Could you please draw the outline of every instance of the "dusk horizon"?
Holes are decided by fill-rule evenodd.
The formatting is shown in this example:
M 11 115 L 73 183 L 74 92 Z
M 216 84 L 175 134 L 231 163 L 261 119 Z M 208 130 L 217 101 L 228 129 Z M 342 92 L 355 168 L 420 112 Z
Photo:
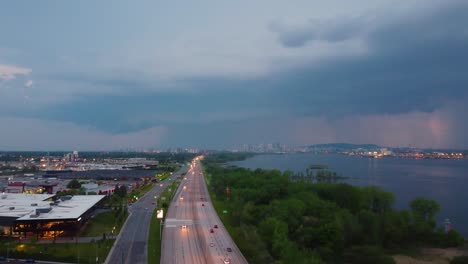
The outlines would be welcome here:
M 468 196 L 468 0 L 302 0 L 172 1 L 150 0 L 87 0 L 71 1 L 49 0 L 16 0 L 1 2 L 0 19 L 0 262 L 114 264 L 245 264 L 249 263 L 340 264 L 453 264 L 468 263 Z
M 5 35 L 0 41 L 0 149 L 11 150 L 67 149 L 102 150 L 184 147 L 211 148 L 226 148 L 242 144 L 277 142 L 296 146 L 335 142 L 370 143 L 391 147 L 410 146 L 417 148 L 468 149 L 468 87 L 468 36 L 464 27 L 468 22 L 465 13 L 468 7 L 466 1 L 383 1 L 360 1 L 352 3 L 300 1 L 295 6 L 269 1 L 254 3 L 247 11 L 241 2 L 221 4 L 214 1 L 181 4 L 150 1 L 133 4 L 124 1 L 102 2 L 84 1 L 69 3 L 12 1 L 0 10 L 0 28 Z

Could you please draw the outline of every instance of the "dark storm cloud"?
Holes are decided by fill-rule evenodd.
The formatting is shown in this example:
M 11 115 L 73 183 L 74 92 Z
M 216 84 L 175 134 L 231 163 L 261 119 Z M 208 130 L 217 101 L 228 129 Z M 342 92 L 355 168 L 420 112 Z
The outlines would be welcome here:
M 272 115 L 315 116 L 331 118 L 353 115 L 399 114 L 413 112 L 431 112 L 456 99 L 468 97 L 468 18 L 465 14 L 468 4 L 458 2 L 428 13 L 382 20 L 386 23 L 374 24 L 372 32 L 364 25 L 367 18 L 356 18 L 357 22 L 347 20 L 334 22 L 332 31 L 320 33 L 322 38 L 332 41 L 348 38 L 353 34 L 362 34 L 369 48 L 368 54 L 333 59 L 295 68 L 287 72 L 253 80 L 241 80 L 204 78 L 173 81 L 171 85 L 189 88 L 189 92 L 168 88 L 158 92 L 159 84 L 146 76 L 130 74 L 116 74 L 107 76 L 77 75 L 61 76 L 67 80 L 111 87 L 121 87 L 123 91 L 137 91 L 129 96 L 104 96 L 84 97 L 70 104 L 51 107 L 43 111 L 53 119 L 66 120 L 71 117 L 75 122 L 95 126 L 112 132 L 131 131 L 155 125 L 181 123 L 177 118 L 184 115 L 194 122 L 205 120 L 203 116 L 207 113 L 231 114 L 237 111 L 253 112 L 257 109 L 267 109 Z M 154 88 L 156 92 L 142 92 L 141 87 Z M 145 116 L 149 113 L 156 113 L 141 121 L 134 117 Z M 297 37 L 297 43 L 303 43 Z
M 188 91 L 184 92 L 167 90 L 163 92 L 139 91 L 134 94 L 87 96 L 78 97 L 72 103 L 68 102 L 48 107 L 39 112 L 24 111 L 21 116 L 37 118 L 41 116 L 47 116 L 52 120 L 66 121 L 71 119 L 75 123 L 96 127 L 110 133 L 126 133 L 161 125 L 174 125 L 183 124 L 188 125 L 197 124 L 204 125 L 218 121 L 229 121 L 243 119 L 249 119 L 274 113 L 274 102 L 269 101 L 269 96 L 262 90 L 254 89 L 242 81 L 230 83 L 233 85 L 246 88 L 242 89 L 225 89 L 229 87 L 224 84 L 223 89 L 216 89 L 215 87 L 223 84 L 213 80 L 211 81 L 199 81 L 191 86 L 197 91 Z M 128 90 L 133 87 L 137 90 L 142 87 L 128 86 Z
M 278 79 L 278 88 L 288 87 L 287 97 L 279 88 L 277 96 L 283 98 L 299 112 L 307 115 L 311 114 L 328 115 L 402 113 L 413 111 L 432 111 L 440 107 L 448 101 L 468 96 L 468 20 L 468 3 L 452 2 L 453 3 L 430 12 L 397 19 L 387 19 L 388 22 L 378 25 L 364 36 L 369 49 L 369 54 L 336 59 L 292 70 Z M 312 31 L 306 41 L 312 41 L 316 33 Z M 290 43 L 304 43 L 291 36 Z M 288 32 L 281 32 L 280 38 L 287 39 Z M 331 36 L 338 31 L 332 30 Z M 361 24 L 358 22 L 350 24 Z
M 104 74 L 66 74 L 54 76 L 58 80 L 96 88 L 108 88 L 110 92 L 91 96 L 79 96 L 72 101 L 50 106 L 40 112 L 25 111 L 24 117 L 38 118 L 42 115 L 54 120 L 65 121 L 70 120 L 74 123 L 94 127 L 112 133 L 124 133 L 159 126 L 168 127 L 169 133 L 163 144 L 172 145 L 189 145 L 199 141 L 200 146 L 226 146 L 232 144 L 281 141 L 288 143 L 301 144 L 341 141 L 395 145 L 414 144 L 427 147 L 468 146 L 467 128 L 468 68 L 468 9 L 468 3 L 453 2 L 428 12 L 419 11 L 410 15 L 380 18 L 369 18 L 363 17 L 323 22 L 310 22 L 303 26 L 292 28 L 277 23 L 270 26 L 278 35 L 280 43 L 286 47 L 298 50 L 315 41 L 335 43 L 361 38 L 368 49 L 367 53 L 341 57 L 326 58 L 317 63 L 303 64 L 287 71 L 255 79 L 239 80 L 206 77 L 180 79 L 162 82 L 156 78 L 136 72 L 116 72 Z

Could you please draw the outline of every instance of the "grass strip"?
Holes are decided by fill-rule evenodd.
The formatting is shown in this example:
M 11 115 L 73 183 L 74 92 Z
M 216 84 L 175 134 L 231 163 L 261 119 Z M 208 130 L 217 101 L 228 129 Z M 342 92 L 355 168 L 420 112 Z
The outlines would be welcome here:
M 112 236 L 116 236 L 119 232 L 129 213 L 125 213 L 124 216 L 119 218 L 117 214 L 122 214 L 122 212 L 119 213 L 115 211 L 107 211 L 97 215 L 93 218 L 89 220 L 84 229 L 79 236 L 86 237 L 103 236 L 104 232 L 108 237 Z
M 160 228 L 160 220 L 156 218 L 156 211 L 154 211 L 151 218 L 149 235 L 148 242 L 148 263 L 151 264 L 158 264 L 160 263 L 161 253 L 161 242 L 160 235 L 161 237 Z
M 11 243 L 4 242 L 0 247 L 0 256 L 7 256 L 7 250 L 10 258 L 43 260 L 52 261 L 74 263 L 87 263 L 92 264 L 104 262 L 111 247 L 114 242 L 113 238 L 111 239 L 101 240 L 91 243 L 63 243 L 49 244 L 27 243 L 9 242 Z
M 148 242 L 148 264 L 160 264 L 162 242 L 161 238 L 162 234 L 160 232 L 160 220 L 156 218 L 156 209 L 152 215 L 150 224 L 150 228 Z M 162 206 L 164 209 L 166 215 L 167 209 L 169 206 L 173 196 L 177 190 L 180 183 L 179 181 L 174 181 L 165 189 L 161 195 L 158 200 L 158 205 L 157 209 Z M 160 198 L 165 197 L 164 200 Z

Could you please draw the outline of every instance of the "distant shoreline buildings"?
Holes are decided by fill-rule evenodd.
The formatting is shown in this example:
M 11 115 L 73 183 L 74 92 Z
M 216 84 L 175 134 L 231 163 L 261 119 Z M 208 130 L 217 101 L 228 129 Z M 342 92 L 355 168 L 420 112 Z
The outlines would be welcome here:
M 243 152 L 263 154 L 275 154 L 300 153 L 339 154 L 353 156 L 358 156 L 368 158 L 382 158 L 387 157 L 415 159 L 463 159 L 468 158 L 468 154 L 466 151 L 444 150 L 434 150 L 428 149 L 424 150 L 411 148 L 398 148 L 382 147 L 372 144 L 349 144 L 345 143 L 327 144 L 321 144 L 306 146 L 301 146 L 293 147 L 278 143 L 268 143 L 266 144 L 244 144 L 236 148 L 229 149 L 226 151 L 235 152 Z

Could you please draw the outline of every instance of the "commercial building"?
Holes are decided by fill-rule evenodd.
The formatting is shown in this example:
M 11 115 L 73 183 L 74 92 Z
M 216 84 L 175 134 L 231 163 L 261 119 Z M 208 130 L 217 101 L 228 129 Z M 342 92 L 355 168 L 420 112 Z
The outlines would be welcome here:
M 114 193 L 115 189 L 115 184 L 114 186 L 110 185 L 104 185 L 106 184 L 100 185 L 99 184 L 92 182 L 88 183 L 85 183 L 80 186 L 85 189 L 86 194 L 94 193 L 95 194 L 110 195 Z
M 56 195 L 42 194 L 33 194 L 3 193 L 0 197 L 0 232 L 5 235 L 28 236 L 35 235 L 39 238 L 44 237 L 55 237 L 61 235 L 65 235 L 69 236 L 77 233 L 90 217 L 95 207 L 105 196 L 103 195 L 86 195 L 64 196 L 59 199 L 54 199 Z
M 13 176 L 15 177 L 10 177 L 8 181 L 5 181 L 2 185 L 0 182 L 0 191 L 8 193 L 22 193 L 41 194 L 45 193 L 49 194 L 53 194 L 59 191 L 63 191 L 66 187 L 67 181 L 62 181 L 45 179 L 26 176 Z

